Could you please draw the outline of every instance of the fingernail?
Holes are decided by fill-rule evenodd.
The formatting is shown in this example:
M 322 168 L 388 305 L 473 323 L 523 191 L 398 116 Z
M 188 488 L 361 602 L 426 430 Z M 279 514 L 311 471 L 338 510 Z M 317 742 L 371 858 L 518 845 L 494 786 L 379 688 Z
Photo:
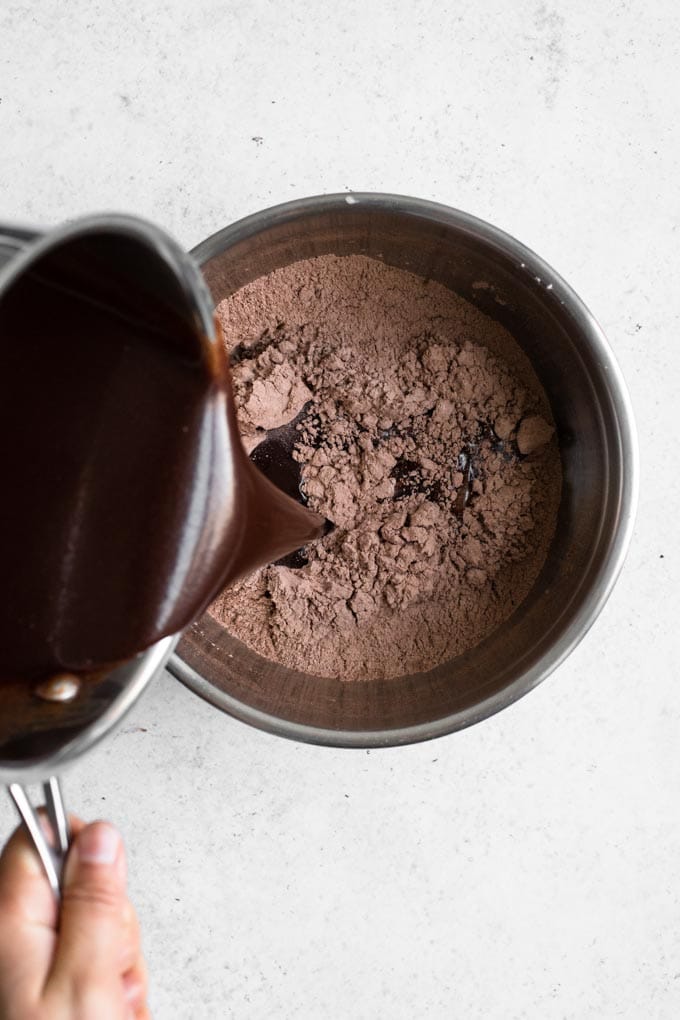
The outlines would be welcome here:
M 110 865 L 116 860 L 121 843 L 121 838 L 116 829 L 108 823 L 102 822 L 97 822 L 85 828 L 78 836 L 75 843 L 79 860 L 84 863 Z

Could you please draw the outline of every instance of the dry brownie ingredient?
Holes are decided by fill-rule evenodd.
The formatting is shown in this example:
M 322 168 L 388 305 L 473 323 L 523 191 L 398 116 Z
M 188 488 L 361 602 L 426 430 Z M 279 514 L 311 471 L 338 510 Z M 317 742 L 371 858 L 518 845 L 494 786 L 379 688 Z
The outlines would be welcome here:
M 504 328 L 443 286 L 362 256 L 326 256 L 295 263 L 252 282 L 220 303 L 217 311 L 230 349 L 239 423 L 248 450 L 254 450 L 268 432 L 299 419 L 289 432 L 294 459 L 301 463 L 301 492 L 308 505 L 336 523 L 332 533 L 306 549 L 298 569 L 273 564 L 224 591 L 209 610 L 213 617 L 255 651 L 288 667 L 323 676 L 351 680 L 393 677 L 425 670 L 476 645 L 511 614 L 528 593 L 544 561 L 555 526 L 561 483 L 560 461 L 548 402 L 526 356 Z

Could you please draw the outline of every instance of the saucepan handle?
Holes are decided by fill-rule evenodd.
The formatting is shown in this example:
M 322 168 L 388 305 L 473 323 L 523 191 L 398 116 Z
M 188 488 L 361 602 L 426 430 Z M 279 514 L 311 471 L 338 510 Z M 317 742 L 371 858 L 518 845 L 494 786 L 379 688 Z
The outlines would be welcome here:
M 45 802 L 44 809 L 52 831 L 53 842 L 48 838 L 38 813 L 31 803 L 26 789 L 20 783 L 13 783 L 8 786 L 8 790 L 29 836 L 38 854 L 55 897 L 60 901 L 62 872 L 70 842 L 70 829 L 58 777 L 50 777 L 43 785 Z

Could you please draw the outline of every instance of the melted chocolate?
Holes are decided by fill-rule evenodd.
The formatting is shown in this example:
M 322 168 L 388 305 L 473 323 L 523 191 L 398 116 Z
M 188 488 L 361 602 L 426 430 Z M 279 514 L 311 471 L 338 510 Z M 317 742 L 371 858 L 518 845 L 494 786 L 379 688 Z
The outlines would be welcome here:
M 281 493 L 258 472 L 246 456 L 238 436 L 221 337 L 205 337 L 169 303 L 155 302 L 128 281 L 123 288 L 105 273 L 90 245 L 73 243 L 44 257 L 0 295 L 0 453 L 2 460 L 3 495 L 0 522 L 3 606 L 0 616 L 0 679 L 35 678 L 58 670 L 89 671 L 130 658 L 164 636 L 180 630 L 200 614 L 225 583 L 318 537 L 324 521 Z

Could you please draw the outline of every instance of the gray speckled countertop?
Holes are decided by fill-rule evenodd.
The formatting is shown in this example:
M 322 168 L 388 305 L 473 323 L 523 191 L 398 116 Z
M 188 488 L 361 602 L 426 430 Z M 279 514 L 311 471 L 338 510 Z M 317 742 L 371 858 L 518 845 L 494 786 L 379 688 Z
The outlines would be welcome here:
M 233 2 L 44 0 L 35 5 L 4 0 L 0 5 L 0 218 L 46 225 L 86 211 L 114 209 L 139 213 L 164 225 L 188 246 L 243 214 L 289 198 L 346 189 L 395 191 L 440 200 L 490 220 L 528 243 L 567 278 L 599 317 L 627 377 L 637 414 L 642 452 L 642 496 L 634 545 L 615 593 L 589 636 L 554 676 L 518 704 L 479 726 L 427 745 L 366 753 L 299 746 L 252 730 L 216 712 L 165 674 L 154 683 L 119 732 L 66 776 L 70 804 L 86 817 L 104 814 L 121 825 L 130 848 L 133 893 L 142 915 L 156 1020 L 265 1020 L 451 1020 L 664 1020 L 680 1014 L 680 689 L 678 665 L 679 497 L 676 412 L 680 382 L 678 14 L 674 0 L 549 3 L 339 2 L 333 9 L 319 0 Z M 6 835 L 15 820 L 2 800 L 0 830 Z

